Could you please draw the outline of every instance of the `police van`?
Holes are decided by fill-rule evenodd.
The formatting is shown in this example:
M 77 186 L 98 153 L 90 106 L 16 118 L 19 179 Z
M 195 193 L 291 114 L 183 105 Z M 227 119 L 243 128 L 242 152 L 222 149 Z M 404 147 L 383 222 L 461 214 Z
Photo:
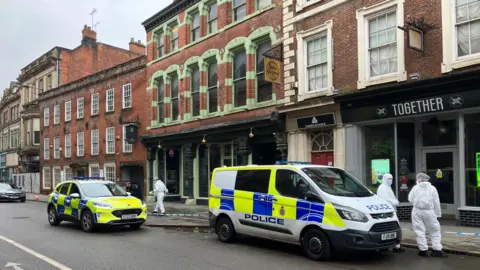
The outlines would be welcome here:
M 238 234 L 258 237 L 301 245 L 307 256 L 314 260 L 328 260 L 334 252 L 353 250 L 384 250 L 395 246 L 401 242 L 402 235 L 397 216 L 392 205 L 377 196 L 351 175 L 340 168 L 313 165 L 306 163 L 284 162 L 279 165 L 260 166 L 252 165 L 233 167 L 224 167 L 215 169 L 212 175 L 209 202 L 209 222 L 221 242 L 232 242 Z

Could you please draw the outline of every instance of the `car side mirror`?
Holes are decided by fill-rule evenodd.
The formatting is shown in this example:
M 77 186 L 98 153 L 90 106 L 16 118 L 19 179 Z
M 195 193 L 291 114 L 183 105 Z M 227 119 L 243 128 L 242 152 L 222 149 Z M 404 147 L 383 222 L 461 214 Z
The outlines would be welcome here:
M 131 193 L 130 192 L 126 192 L 128 196 L 131 196 Z
M 71 198 L 76 199 L 80 198 L 80 194 L 76 193 L 72 193 L 70 196 Z

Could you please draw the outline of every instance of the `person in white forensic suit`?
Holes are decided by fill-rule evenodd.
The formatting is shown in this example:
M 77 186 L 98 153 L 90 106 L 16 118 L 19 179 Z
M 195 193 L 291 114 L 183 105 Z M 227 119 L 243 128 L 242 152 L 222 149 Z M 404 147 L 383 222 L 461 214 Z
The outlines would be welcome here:
M 383 199 L 390 203 L 395 209 L 396 211 L 396 206 L 398 206 L 399 202 L 396 197 L 391 187 L 391 186 L 393 182 L 393 176 L 388 173 L 383 175 L 382 182 L 377 191 L 377 196 L 378 196 Z M 404 247 L 403 249 L 399 243 L 393 250 L 393 252 L 403 252 L 405 251 Z
M 424 173 L 420 173 L 416 175 L 417 183 L 412 189 L 409 194 L 408 199 L 413 205 L 412 216 L 412 221 L 413 229 L 416 234 L 416 238 L 419 251 L 418 255 L 424 257 L 428 257 L 428 246 L 426 236 L 427 231 L 431 237 L 432 247 L 431 257 L 447 257 L 442 250 L 443 248 L 441 242 L 441 228 L 438 219 L 442 216 L 439 197 L 437 189 L 429 182 L 430 177 Z
M 163 181 L 158 178 L 155 178 L 155 192 L 157 199 L 156 207 L 155 208 L 153 212 L 155 214 L 159 212 L 157 211 L 160 211 L 160 215 L 163 216 L 165 215 L 165 210 L 163 202 L 164 200 L 165 195 L 168 194 L 168 190 Z

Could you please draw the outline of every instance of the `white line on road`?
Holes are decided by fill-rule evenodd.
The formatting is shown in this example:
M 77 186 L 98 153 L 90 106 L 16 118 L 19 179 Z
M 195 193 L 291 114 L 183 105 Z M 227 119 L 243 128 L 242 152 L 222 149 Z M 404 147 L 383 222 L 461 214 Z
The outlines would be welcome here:
M 72 269 L 58 262 L 39 253 L 14 241 L 5 237 L 0 235 L 0 239 L 15 246 L 20 249 L 38 258 L 59 269 L 64 270 L 72 270 Z

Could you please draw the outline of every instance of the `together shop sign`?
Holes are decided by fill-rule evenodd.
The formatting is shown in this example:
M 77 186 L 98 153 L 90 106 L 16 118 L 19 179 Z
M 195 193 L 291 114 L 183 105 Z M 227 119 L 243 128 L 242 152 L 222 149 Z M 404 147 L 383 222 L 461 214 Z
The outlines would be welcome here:
M 362 103 L 354 104 L 351 103 L 341 104 L 342 119 L 344 123 L 349 123 L 399 117 L 412 116 L 449 111 L 467 108 L 480 107 L 480 90 L 473 90 L 471 91 L 467 91 L 413 99 L 409 99 L 402 101 L 397 101 L 385 104 L 385 103 L 376 105 L 362 106 Z

